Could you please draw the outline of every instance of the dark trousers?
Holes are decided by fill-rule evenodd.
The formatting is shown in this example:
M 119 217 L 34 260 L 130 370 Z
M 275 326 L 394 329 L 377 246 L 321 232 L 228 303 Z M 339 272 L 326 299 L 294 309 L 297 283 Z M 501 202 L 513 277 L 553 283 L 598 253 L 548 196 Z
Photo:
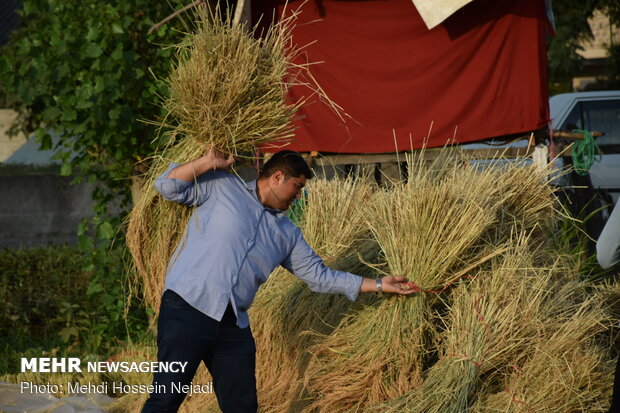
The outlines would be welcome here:
M 219 406 L 223 413 L 233 413 L 256 412 L 258 408 L 256 392 L 255 367 L 255 343 L 249 327 L 242 329 L 236 326 L 236 319 L 230 304 L 221 322 L 216 321 L 192 307 L 177 294 L 167 289 L 163 294 L 158 323 L 158 361 L 168 362 L 175 361 L 188 362 L 183 373 L 155 373 L 153 382 L 157 390 L 162 388 L 157 385 L 165 385 L 165 391 L 153 391 L 144 406 L 142 413 L 176 412 L 186 396 L 184 392 L 175 391 L 171 383 L 190 384 L 201 361 L 205 363 L 213 379 L 213 387 Z M 202 386 L 208 383 L 194 383 Z

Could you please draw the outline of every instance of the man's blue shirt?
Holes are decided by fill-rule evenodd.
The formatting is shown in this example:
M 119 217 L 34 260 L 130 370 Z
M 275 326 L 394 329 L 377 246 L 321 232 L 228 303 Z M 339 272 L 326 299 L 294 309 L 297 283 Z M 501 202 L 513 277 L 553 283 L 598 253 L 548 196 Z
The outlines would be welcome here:
M 173 162 L 168 169 L 155 180 L 155 187 L 167 200 L 195 207 L 182 238 L 168 266 L 164 290 L 171 289 L 181 296 L 191 305 L 210 317 L 220 321 L 229 302 L 235 311 L 239 328 L 246 328 L 249 324 L 247 312 L 259 287 L 277 266 L 281 265 L 305 282 L 312 291 L 326 293 L 342 293 L 353 301 L 357 298 L 362 281 L 361 277 L 350 273 L 329 269 L 306 242 L 299 228 L 292 223 L 283 211 L 267 208 L 259 201 L 256 191 L 256 181 L 245 183 L 233 174 L 220 170 L 210 171 L 189 182 L 168 178 L 170 171 L 178 165 Z

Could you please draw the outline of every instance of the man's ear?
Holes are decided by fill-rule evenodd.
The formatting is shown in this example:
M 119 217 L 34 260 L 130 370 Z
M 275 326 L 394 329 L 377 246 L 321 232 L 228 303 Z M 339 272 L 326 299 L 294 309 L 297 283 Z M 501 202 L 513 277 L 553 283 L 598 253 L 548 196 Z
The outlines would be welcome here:
M 278 183 L 281 183 L 284 179 L 284 174 L 282 171 L 278 170 L 277 170 L 272 174 L 272 178 Z

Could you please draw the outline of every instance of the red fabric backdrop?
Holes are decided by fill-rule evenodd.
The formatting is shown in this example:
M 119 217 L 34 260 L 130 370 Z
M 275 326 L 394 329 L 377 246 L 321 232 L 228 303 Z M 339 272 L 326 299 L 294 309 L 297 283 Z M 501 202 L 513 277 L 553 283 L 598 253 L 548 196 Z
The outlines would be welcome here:
M 302 11 L 292 37 L 298 45 L 308 45 L 305 50 L 308 61 L 322 63 L 311 66 L 311 72 L 328 96 L 349 115 L 344 121 L 324 103 L 313 97 L 300 111 L 295 140 L 287 149 L 341 153 L 382 153 L 421 147 L 426 140 L 428 147 L 442 146 L 453 141 L 464 143 L 502 135 L 531 131 L 545 126 L 549 118 L 546 64 L 546 18 L 543 0 L 475 0 L 429 32 L 411 0 L 365 1 L 311 0 L 306 2 L 290 1 L 285 10 L 282 2 L 255 1 L 253 5 L 255 15 L 261 11 L 271 16 L 270 7 L 276 7 L 280 13 L 301 7 Z M 293 101 L 309 92 L 302 86 L 291 89 L 290 97 Z

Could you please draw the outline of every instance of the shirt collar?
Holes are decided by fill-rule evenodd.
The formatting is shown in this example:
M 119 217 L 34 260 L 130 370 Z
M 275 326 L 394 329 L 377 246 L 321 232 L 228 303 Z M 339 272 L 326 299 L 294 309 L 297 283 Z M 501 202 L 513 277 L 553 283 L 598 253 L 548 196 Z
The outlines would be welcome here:
M 246 182 L 245 185 L 247 189 L 259 203 L 265 209 L 272 214 L 275 215 L 279 217 L 284 216 L 286 216 L 287 211 L 268 207 L 261 203 L 259 199 L 258 200 L 257 185 L 257 180 L 251 180 L 253 181 Z

